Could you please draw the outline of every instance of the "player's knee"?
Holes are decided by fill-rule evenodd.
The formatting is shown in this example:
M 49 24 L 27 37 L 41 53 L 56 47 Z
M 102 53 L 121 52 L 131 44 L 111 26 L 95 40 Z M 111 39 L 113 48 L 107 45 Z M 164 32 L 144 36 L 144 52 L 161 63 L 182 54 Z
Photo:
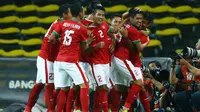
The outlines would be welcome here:
M 80 86 L 78 87 L 83 88 L 88 88 L 88 84 L 83 83 L 78 85 Z
M 95 89 L 98 90 L 107 89 L 106 86 L 107 85 L 102 85 L 100 86 L 99 86 Z
M 76 85 L 74 86 L 73 87 L 74 92 L 75 91 L 79 91 L 80 90 L 80 86 Z
M 62 87 L 61 90 L 68 91 L 70 90 L 70 87 Z
M 126 87 L 122 85 L 115 85 L 114 87 L 116 91 L 121 92 L 123 92 Z

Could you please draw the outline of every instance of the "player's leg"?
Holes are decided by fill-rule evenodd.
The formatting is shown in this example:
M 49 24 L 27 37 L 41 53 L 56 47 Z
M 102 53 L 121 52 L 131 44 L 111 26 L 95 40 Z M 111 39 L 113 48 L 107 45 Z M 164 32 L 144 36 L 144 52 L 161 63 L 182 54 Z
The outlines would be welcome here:
M 66 62 L 57 62 L 58 70 L 59 71 L 56 75 L 55 73 L 54 80 L 55 86 L 56 88 L 60 88 L 59 95 L 58 93 L 57 106 L 57 111 L 60 112 L 64 111 L 65 109 L 66 104 L 64 103 L 66 103 L 69 90 L 72 85 L 72 81 L 71 77 L 67 74 L 66 68 L 67 66 Z
M 101 109 L 105 112 L 108 112 L 108 103 L 107 99 L 108 100 L 106 92 L 108 91 L 106 91 L 107 89 L 107 77 L 108 77 L 110 76 L 106 76 L 105 70 L 105 66 L 104 66 L 105 64 L 95 64 L 97 65 L 92 65 L 92 71 L 97 85 L 95 94 L 94 95 L 94 112 L 99 112 L 100 108 Z M 109 64 L 106 64 L 107 66 L 109 69 Z
M 128 95 L 126 101 L 124 105 L 124 110 L 122 110 L 126 112 L 129 108 L 130 108 L 132 103 L 134 103 L 134 102 L 137 98 L 139 93 L 141 90 L 143 86 L 143 76 L 141 71 L 140 68 L 135 68 L 132 64 L 131 62 L 126 60 L 125 62 L 124 60 L 125 65 L 126 65 L 129 72 L 133 78 L 134 80 L 132 85 L 128 93 Z
M 74 82 L 75 85 L 79 85 L 80 87 L 80 99 L 82 108 L 82 112 L 88 112 L 89 110 L 89 94 L 88 96 L 89 91 L 88 84 L 88 80 L 85 74 L 85 70 L 84 72 L 82 65 L 81 67 L 79 63 L 68 63 L 67 67 L 66 69 L 68 73 L 72 78 Z
M 122 111 L 126 111 L 124 112 L 128 111 L 128 110 L 131 106 L 131 105 L 136 98 L 137 98 L 138 94 L 140 91 L 142 87 L 143 83 L 142 79 L 143 79 L 142 75 L 141 70 L 139 70 L 135 69 L 135 68 L 131 62 L 127 60 L 123 61 L 118 58 L 114 57 L 114 62 L 120 72 L 123 73 L 124 77 L 128 78 L 126 79 L 130 79 L 134 80 L 134 82 L 129 91 L 128 94 L 126 101 L 124 105 L 124 110 Z
M 150 105 L 148 95 L 145 89 L 144 88 L 140 91 L 139 95 L 140 93 L 140 100 L 143 105 L 145 112 L 150 112 Z
M 130 85 L 130 79 L 129 79 L 123 75 L 124 73 L 120 71 L 119 71 L 118 67 L 120 66 L 118 65 L 125 66 L 124 62 L 122 61 L 115 60 L 114 56 L 112 59 L 112 61 L 111 76 L 114 83 L 114 88 L 112 90 L 112 101 L 113 99 L 111 109 L 113 111 L 118 111 L 120 106 L 120 99 L 122 95 L 123 94 L 127 93 L 128 89 L 128 88 Z M 123 98 L 125 98 L 124 95 Z M 119 62 L 114 62 L 117 61 Z M 115 65 L 118 64 L 117 66 Z
M 68 94 L 66 108 L 66 112 L 71 112 L 72 111 L 72 107 L 74 103 L 75 97 L 76 97 L 75 92 L 73 88 L 74 87 L 71 87 Z
M 45 60 L 42 58 L 38 56 L 37 59 L 37 65 L 36 63 L 37 69 L 37 74 L 36 83 L 32 89 L 29 95 L 28 102 L 25 109 L 25 112 L 31 112 L 32 108 L 35 104 L 36 103 L 38 98 L 41 91 L 44 87 L 45 78 L 44 80 L 45 73 L 45 69 L 44 71 L 45 65 Z
M 45 84 L 46 82 L 45 86 L 46 100 L 48 109 L 46 110 L 49 112 L 54 112 L 55 106 L 55 100 L 57 100 L 53 98 L 55 98 L 53 94 L 55 93 L 53 93 L 54 91 L 54 63 L 46 60 L 45 67 L 46 74 L 45 77 Z

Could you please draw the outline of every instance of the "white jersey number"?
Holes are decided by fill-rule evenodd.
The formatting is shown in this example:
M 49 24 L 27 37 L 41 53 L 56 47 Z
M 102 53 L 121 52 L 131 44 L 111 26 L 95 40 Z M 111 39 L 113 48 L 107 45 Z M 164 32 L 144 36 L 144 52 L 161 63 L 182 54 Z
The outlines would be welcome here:
M 100 33 L 100 37 L 103 38 L 104 36 L 102 30 L 97 31 Z
M 74 31 L 72 30 L 66 30 L 65 33 L 63 44 L 69 46 L 70 45 L 72 41 L 72 37 L 69 35 L 74 34 Z

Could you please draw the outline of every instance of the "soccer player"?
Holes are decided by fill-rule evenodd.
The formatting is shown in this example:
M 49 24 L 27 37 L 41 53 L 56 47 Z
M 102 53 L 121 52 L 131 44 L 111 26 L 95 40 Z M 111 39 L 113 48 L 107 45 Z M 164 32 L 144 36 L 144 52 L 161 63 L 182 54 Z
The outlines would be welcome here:
M 45 84 L 45 88 L 46 98 L 48 108 L 47 112 L 54 112 L 55 104 L 55 100 L 53 95 L 54 85 L 53 86 L 54 80 L 54 69 L 53 71 L 54 62 L 58 53 L 59 46 L 59 42 L 56 42 L 53 44 L 48 43 L 48 35 L 50 35 L 57 25 L 58 24 L 63 20 L 69 19 L 70 18 L 67 14 L 69 10 L 69 5 L 67 4 L 63 4 L 65 5 L 60 6 L 59 11 L 60 17 L 63 17 L 59 19 L 58 19 L 53 23 L 51 25 L 44 37 L 41 49 L 37 58 L 37 74 L 36 83 L 30 93 L 27 105 L 26 104 L 25 112 L 31 112 L 32 107 L 34 106 L 38 98 L 41 91 L 44 87 Z
M 118 48 L 116 48 L 116 52 L 115 50 L 113 61 L 114 65 L 121 74 L 121 80 L 124 85 L 129 85 L 130 83 L 130 81 L 134 81 L 134 85 L 133 83 L 128 93 L 128 95 L 122 111 L 124 112 L 128 111 L 128 110 L 133 102 L 137 97 L 138 93 L 140 92 L 143 85 L 143 78 L 142 73 L 140 69 L 136 69 L 130 60 L 130 55 L 131 51 L 127 45 L 129 39 L 134 43 L 132 44 L 136 44 L 138 43 L 137 39 L 139 38 L 139 34 L 138 30 L 134 27 L 133 28 L 132 24 L 134 20 L 137 25 L 141 25 L 142 21 L 142 16 L 143 18 L 142 12 L 135 12 L 131 10 L 129 10 L 129 24 L 127 24 L 126 23 L 125 28 L 128 32 L 128 36 L 129 38 L 122 38 L 122 42 L 118 44 Z M 138 44 L 139 49 L 143 49 L 143 46 L 140 44 Z
M 116 27 L 110 27 L 105 21 L 104 23 L 105 11 L 104 7 L 100 6 L 97 6 L 93 13 L 94 19 L 93 23 L 92 24 L 88 26 L 88 29 L 92 31 L 92 33 L 95 37 L 95 40 L 91 43 L 90 48 L 92 51 L 90 59 L 92 66 L 92 73 L 95 79 L 97 86 L 96 91 L 94 97 L 94 112 L 99 112 L 101 108 L 104 112 L 108 112 L 108 105 L 106 92 L 106 88 L 109 87 L 110 87 L 109 77 L 110 73 L 110 69 L 109 65 L 110 61 L 109 56 L 109 47 L 111 43 L 110 42 L 111 38 L 108 35 L 109 32 L 113 32 L 113 33 L 117 32 L 119 27 L 123 25 L 121 24 Z
M 49 41 L 52 42 L 55 38 L 61 34 L 61 45 L 56 61 L 56 65 L 58 70 L 58 74 L 55 74 L 55 87 L 60 88 L 61 88 L 60 92 L 59 93 L 58 103 L 57 104 L 58 112 L 62 112 L 65 105 L 66 100 L 69 91 L 66 88 L 71 86 L 72 84 L 73 83 L 80 86 L 80 97 L 82 108 L 82 112 L 88 112 L 89 105 L 88 88 L 88 80 L 86 76 L 82 66 L 81 67 L 79 62 L 80 58 L 80 53 L 81 49 L 80 44 L 82 42 L 86 42 L 87 30 L 82 24 L 76 21 L 72 20 L 65 20 L 57 26 L 53 33 L 49 37 Z
M 109 102 L 108 100 L 109 104 L 109 109 L 113 112 L 117 112 L 119 110 L 120 102 L 121 93 L 123 92 L 123 89 L 120 84 L 118 84 L 117 80 L 116 80 L 118 76 L 117 76 L 118 74 L 116 73 L 112 63 L 111 64 L 111 72 L 110 76 L 112 83 L 113 81 L 114 87 L 110 90 L 109 95 Z M 119 14 L 114 14 L 111 18 L 111 23 L 110 21 L 112 27 L 118 26 L 122 21 L 122 16 Z M 113 39 L 113 43 L 115 47 L 119 42 L 120 42 L 122 38 L 122 33 L 120 32 L 118 32 L 112 35 L 115 36 L 111 39 Z M 110 58 L 112 58 L 111 56 Z
M 70 112 L 72 109 L 73 103 L 75 103 L 74 108 L 74 111 L 80 111 L 81 107 L 80 99 L 79 94 L 80 94 L 80 90 L 79 86 L 75 86 L 73 85 L 69 92 L 67 100 L 67 103 L 66 112 Z M 71 12 L 73 17 L 72 19 L 78 22 L 80 22 L 84 16 L 84 10 L 80 3 L 78 2 L 74 4 L 71 7 Z M 80 59 L 80 65 L 84 68 L 85 72 L 86 75 L 89 80 L 89 84 L 91 79 L 92 78 L 90 78 L 88 74 L 89 74 L 89 70 L 91 70 L 91 68 L 89 64 L 88 63 L 84 63 L 83 60 L 82 55 L 81 56 Z M 81 54 L 82 54 L 84 53 L 85 46 L 86 47 L 84 43 L 82 43 L 81 45 L 82 51 L 81 49 Z M 88 45 L 90 43 L 91 39 L 89 38 L 87 38 Z M 75 102 L 74 101 L 75 99 Z
M 109 64 L 108 45 L 108 41 L 109 37 L 108 35 L 109 25 L 104 22 L 105 13 L 105 9 L 103 7 L 99 6 L 97 6 L 93 13 L 94 15 L 94 20 L 92 24 L 88 26 L 88 29 L 91 30 L 94 35 L 96 40 L 92 42 L 91 46 L 92 52 L 90 59 L 91 60 L 92 68 L 92 72 L 94 76 L 97 86 L 96 91 L 94 97 L 94 112 L 99 112 L 101 108 L 104 112 L 108 112 L 108 105 L 106 92 L 107 84 L 109 81 Z
M 137 25 L 134 26 L 137 27 L 139 30 L 140 38 L 138 38 L 138 41 L 140 41 L 138 44 L 141 43 L 141 46 L 143 46 L 143 49 L 139 49 L 137 45 L 136 43 L 136 45 L 135 49 L 131 53 L 130 59 L 133 64 L 137 70 L 142 69 L 142 62 L 140 58 L 139 53 L 140 52 L 149 44 L 149 39 L 148 34 L 147 27 L 152 23 L 153 19 L 150 13 L 148 12 L 144 12 L 143 15 L 142 24 L 140 26 L 138 25 L 134 22 L 132 23 Z M 148 95 L 145 89 L 144 88 L 140 91 L 140 95 L 139 95 L 141 103 L 143 104 L 145 111 L 146 112 L 150 112 L 150 106 L 149 102 Z
M 134 38 L 130 38 L 130 39 L 133 43 L 134 44 L 134 48 L 130 50 L 130 59 L 135 68 L 137 75 L 141 75 L 142 74 L 141 70 L 142 68 L 142 64 L 140 59 L 139 52 L 140 52 L 146 47 L 149 42 L 147 38 L 149 37 L 143 32 L 139 32 L 137 36 Z M 133 8 L 129 10 L 129 15 L 130 23 L 136 28 L 140 28 L 143 24 L 143 20 L 144 14 L 137 14 L 142 11 L 138 10 L 137 10 Z M 138 88 L 138 92 L 139 92 L 140 99 L 143 105 L 146 112 L 150 112 L 150 107 L 147 93 L 146 93 L 145 89 Z M 127 107 L 130 108 L 129 105 L 130 102 L 132 102 L 128 99 L 131 93 L 130 90 L 125 104 L 124 107 L 127 108 Z M 131 28 L 130 26 L 126 26 L 129 33 L 128 35 L 131 36 L 133 32 L 132 30 L 131 32 Z M 143 43 L 141 42 L 142 38 L 144 40 Z M 136 98 L 136 96 L 132 98 L 135 100 Z M 145 37 L 147 41 L 145 43 Z M 125 108 L 124 111 L 127 111 Z M 142 76 L 142 80 L 143 82 L 143 78 Z
M 94 0 L 90 3 L 92 4 L 89 4 L 86 10 L 86 13 L 87 17 L 83 20 L 80 22 L 83 24 L 86 26 L 87 26 L 93 22 L 93 18 L 94 18 L 93 14 L 92 14 L 96 7 L 97 6 L 102 6 L 101 2 L 98 0 Z

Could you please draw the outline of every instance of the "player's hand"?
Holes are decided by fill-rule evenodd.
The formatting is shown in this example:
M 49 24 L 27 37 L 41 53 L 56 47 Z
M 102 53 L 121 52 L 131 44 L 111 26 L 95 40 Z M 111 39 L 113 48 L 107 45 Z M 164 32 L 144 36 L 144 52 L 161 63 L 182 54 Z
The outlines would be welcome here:
M 87 40 L 88 44 L 90 44 L 95 40 L 95 36 L 93 35 L 92 31 L 88 31 L 88 36 Z
M 123 36 L 124 37 L 128 37 L 128 31 L 123 27 L 122 26 L 119 30 L 119 31 Z
M 110 54 L 111 53 L 113 53 L 115 49 L 114 45 L 112 43 L 109 47 Z
M 103 48 L 105 44 L 104 42 L 100 42 L 96 44 L 96 48 Z
M 148 36 L 149 34 L 149 32 L 144 30 L 140 30 L 140 31 L 144 36 Z

